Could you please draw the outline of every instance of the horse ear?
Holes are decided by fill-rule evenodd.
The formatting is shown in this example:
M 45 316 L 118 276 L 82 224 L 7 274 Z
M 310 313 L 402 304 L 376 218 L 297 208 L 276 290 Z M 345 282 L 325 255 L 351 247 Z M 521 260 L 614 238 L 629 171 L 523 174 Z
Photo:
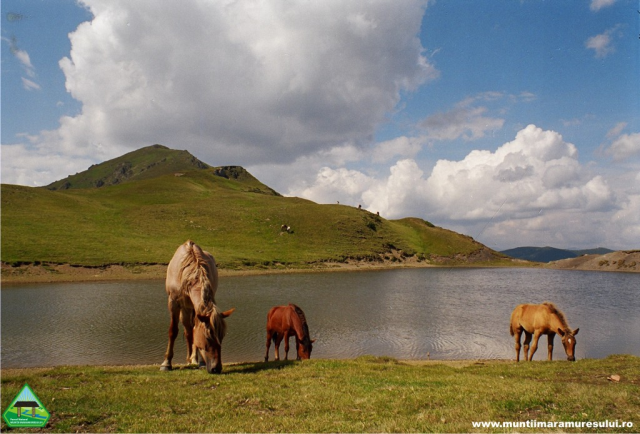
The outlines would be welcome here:
M 561 328 L 558 328 L 558 334 L 563 337 L 564 337 L 565 333 Z
M 574 330 L 572 334 L 574 335 L 574 336 L 578 334 L 579 330 L 579 328 L 578 328 Z
M 236 309 L 237 308 L 233 308 L 221 313 L 222 318 L 226 318 L 230 316 Z

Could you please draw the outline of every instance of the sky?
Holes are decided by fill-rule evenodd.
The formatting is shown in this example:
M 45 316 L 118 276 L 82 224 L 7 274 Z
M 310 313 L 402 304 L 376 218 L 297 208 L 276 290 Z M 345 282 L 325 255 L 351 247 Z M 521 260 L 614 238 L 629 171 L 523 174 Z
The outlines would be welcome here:
M 613 249 L 640 249 L 640 6 L 637 0 L 497 0 L 487 1 L 437 0 L 189 0 L 159 3 L 155 0 L 2 0 L 1 33 L 1 182 L 39 187 L 138 148 L 155 144 L 186 150 L 210 165 L 240 165 L 283 195 L 362 207 L 390 219 L 414 216 L 467 235 L 498 251 L 523 245 L 578 249 L 604 246 Z

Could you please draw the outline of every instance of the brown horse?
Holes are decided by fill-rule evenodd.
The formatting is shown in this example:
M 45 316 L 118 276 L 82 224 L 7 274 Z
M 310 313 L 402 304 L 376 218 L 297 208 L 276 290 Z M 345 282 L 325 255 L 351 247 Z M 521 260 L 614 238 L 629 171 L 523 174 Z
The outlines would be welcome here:
M 267 318 L 267 336 L 266 345 L 265 362 L 268 362 L 269 351 L 271 340 L 273 340 L 275 347 L 275 360 L 279 360 L 279 346 L 282 340 L 285 339 L 285 360 L 288 360 L 289 342 L 289 338 L 291 335 L 295 336 L 297 351 L 297 360 L 305 359 L 309 359 L 312 351 L 312 343 L 316 341 L 310 339 L 308 327 L 304 313 L 297 305 L 291 303 L 287 306 L 277 306 L 272 308 L 269 312 Z
M 520 360 L 520 341 L 522 333 L 525 332 L 524 349 L 525 360 L 531 361 L 537 349 L 540 336 L 545 333 L 548 337 L 548 360 L 552 361 L 553 345 L 553 341 L 557 332 L 562 338 L 562 342 L 569 361 L 575 361 L 575 350 L 576 342 L 575 335 L 579 333 L 579 328 L 572 331 L 568 324 L 564 315 L 553 303 L 546 302 L 539 305 L 525 304 L 518 305 L 514 310 L 511 316 L 510 329 L 510 334 L 515 337 L 516 361 Z M 533 344 L 531 348 L 530 354 L 528 354 L 530 343 L 533 336 Z
M 183 323 L 184 331 L 187 343 L 187 363 L 198 363 L 198 352 L 203 360 L 203 364 L 209 373 L 218 373 L 222 372 L 221 349 L 221 344 L 226 332 L 225 318 L 232 314 L 235 308 L 224 312 L 219 311 L 215 303 L 215 295 L 218 283 L 218 273 L 214 258 L 189 239 L 177 249 L 167 268 L 166 289 L 168 297 L 168 307 L 170 315 L 169 340 L 161 370 L 172 370 L 172 363 L 174 342 L 178 334 L 179 320 Z

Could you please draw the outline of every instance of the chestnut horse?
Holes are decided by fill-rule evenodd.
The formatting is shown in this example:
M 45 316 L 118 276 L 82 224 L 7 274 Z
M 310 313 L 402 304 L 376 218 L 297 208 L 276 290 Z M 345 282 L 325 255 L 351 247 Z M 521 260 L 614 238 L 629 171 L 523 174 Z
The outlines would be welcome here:
M 215 304 L 215 295 L 218 283 L 218 273 L 214 258 L 208 252 L 204 251 L 189 239 L 177 249 L 167 268 L 166 289 L 168 297 L 168 307 L 170 315 L 169 340 L 161 370 L 172 370 L 173 346 L 178 333 L 179 320 L 182 322 L 187 343 L 187 363 L 198 363 L 198 352 L 203 360 L 203 364 L 209 373 L 218 373 L 222 372 L 221 349 L 221 344 L 226 332 L 225 318 L 232 314 L 235 308 L 222 313 Z
M 525 304 L 518 305 L 514 310 L 511 316 L 510 329 L 511 336 L 515 336 L 516 361 L 520 361 L 520 341 L 522 333 L 525 332 L 524 349 L 525 360 L 531 361 L 537 349 L 539 339 L 542 334 L 546 334 L 548 338 L 548 360 L 552 361 L 553 345 L 553 341 L 557 332 L 562 338 L 562 342 L 569 361 L 575 361 L 575 350 L 576 342 L 575 335 L 579 333 L 579 328 L 572 331 L 568 324 L 564 315 L 553 303 L 545 302 L 539 305 Z M 529 355 L 529 346 L 533 336 L 533 344 Z
M 288 360 L 289 342 L 289 338 L 291 335 L 295 336 L 297 351 L 297 360 L 305 359 L 309 359 L 312 351 L 312 343 L 316 341 L 310 339 L 308 327 L 304 313 L 297 305 L 291 303 L 287 306 L 277 306 L 272 308 L 269 312 L 267 318 L 267 336 L 266 345 L 265 362 L 268 362 L 269 351 L 271 340 L 273 340 L 275 347 L 275 360 L 279 360 L 279 346 L 282 340 L 285 339 L 285 360 Z

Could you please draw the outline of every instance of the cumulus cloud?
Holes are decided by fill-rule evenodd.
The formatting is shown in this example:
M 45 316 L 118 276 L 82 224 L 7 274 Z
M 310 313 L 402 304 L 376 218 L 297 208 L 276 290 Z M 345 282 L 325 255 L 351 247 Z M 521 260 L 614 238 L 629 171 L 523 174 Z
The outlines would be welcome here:
M 334 203 L 339 202 L 345 204 L 360 204 L 362 199 L 362 192 L 370 186 L 374 179 L 356 170 L 351 170 L 344 168 L 333 169 L 329 167 L 323 167 L 317 174 L 312 185 L 290 190 L 288 194 L 302 197 L 320 203 Z
M 2 182 L 5 183 L 32 186 L 41 186 L 50 183 L 52 180 L 61 179 L 78 171 L 78 167 L 85 169 L 91 165 L 95 160 L 86 156 L 73 158 L 45 151 L 43 152 L 22 144 L 12 144 L 14 145 L 2 144 Z M 27 168 L 23 163 L 25 158 L 29 158 L 29 164 Z
M 367 175 L 356 170 L 323 168 L 313 184 L 294 193 L 318 201 L 335 202 L 336 197 L 348 198 L 353 204 L 359 203 L 372 212 L 378 211 L 387 218 L 397 218 L 411 215 L 429 219 L 466 233 L 490 222 L 491 234 L 500 242 L 507 243 L 506 237 L 517 233 L 524 238 L 545 230 L 562 234 L 563 219 L 557 216 L 590 213 L 610 213 L 617 210 L 616 197 L 603 176 L 594 176 L 578 160 L 576 146 L 565 141 L 559 133 L 530 125 L 517 133 L 516 138 L 493 151 L 474 150 L 460 161 L 439 160 L 427 175 L 414 159 L 401 159 L 391 166 L 386 176 Z M 513 230 L 513 225 L 518 225 L 518 231 Z
M 198 0 L 166 4 L 159 8 L 153 0 L 82 0 L 95 17 L 92 21 L 83 23 L 70 35 L 71 53 L 59 62 L 66 78 L 66 89 L 83 105 L 80 115 L 63 119 L 58 130 L 42 136 L 37 146 L 64 150 L 70 155 L 84 155 L 88 143 L 101 143 L 105 146 L 130 149 L 154 143 L 190 150 L 213 164 L 252 164 L 271 161 L 292 161 L 301 156 L 345 144 L 357 146 L 371 142 L 376 128 L 399 101 L 401 92 L 414 90 L 423 83 L 437 77 L 438 71 L 428 62 L 418 37 L 426 3 L 422 0 L 408 0 L 400 8 L 394 0 L 351 2 L 332 0 L 318 2 L 280 0 L 257 2 L 247 0 L 214 2 Z
M 615 139 L 606 151 L 608 155 L 612 156 L 613 160 L 619 162 L 640 154 L 640 133 L 635 133 L 631 134 L 624 134 Z
M 606 57 L 611 54 L 615 52 L 615 47 L 613 44 L 613 36 L 617 34 L 621 26 L 617 25 L 601 34 L 596 35 L 587 39 L 585 43 L 585 47 L 589 49 L 593 49 L 595 52 L 595 57 L 600 59 Z

